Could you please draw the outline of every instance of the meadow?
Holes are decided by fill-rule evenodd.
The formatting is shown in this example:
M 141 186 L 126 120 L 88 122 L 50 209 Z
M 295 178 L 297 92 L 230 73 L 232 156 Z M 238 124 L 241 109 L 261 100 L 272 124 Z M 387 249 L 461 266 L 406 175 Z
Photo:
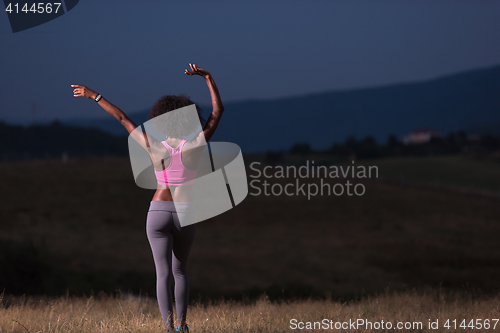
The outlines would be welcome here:
M 452 317 L 484 318 L 498 314 L 498 282 L 500 278 L 500 207 L 498 162 L 458 156 L 366 161 L 370 165 L 378 165 L 382 179 L 363 180 L 367 192 L 362 196 L 316 196 L 308 200 L 303 196 L 249 196 L 236 208 L 199 224 L 188 267 L 191 289 L 191 319 L 196 331 L 218 332 L 223 321 L 225 331 L 266 332 L 290 330 L 287 321 L 294 316 L 310 321 L 320 318 L 360 318 L 361 313 L 374 320 L 420 319 Z M 154 191 L 138 188 L 134 183 L 129 159 L 103 158 L 10 162 L 0 164 L 2 179 L 0 191 L 0 290 L 4 290 L 0 312 L 2 332 L 32 332 L 97 331 L 148 332 L 158 328 L 159 313 L 154 299 L 155 287 L 154 264 L 145 231 L 146 213 Z M 23 293 L 26 299 L 47 299 L 40 304 L 35 301 L 17 303 Z M 92 310 L 85 310 L 86 302 L 95 302 Z M 432 175 L 442 175 L 438 185 Z M 287 183 L 286 179 L 269 181 Z
M 419 332 L 488 332 L 498 330 L 498 323 L 500 304 L 498 297 L 479 297 L 469 293 L 442 294 L 439 290 L 418 292 L 414 290 L 400 293 L 386 291 L 375 295 L 369 295 L 360 300 L 341 302 L 330 299 L 316 300 L 312 299 L 272 302 L 265 294 L 251 302 L 221 300 L 204 304 L 195 303 L 190 306 L 188 314 L 191 332 L 217 333 L 226 332 L 291 332 L 295 331 L 308 332 Z M 150 298 L 132 298 L 122 295 L 112 296 L 101 294 L 95 296 L 81 297 L 71 297 L 65 296 L 49 299 L 21 299 L 5 309 L 0 309 L 0 332 L 102 332 L 106 333 L 123 332 L 164 332 L 161 322 L 161 318 L 156 301 Z

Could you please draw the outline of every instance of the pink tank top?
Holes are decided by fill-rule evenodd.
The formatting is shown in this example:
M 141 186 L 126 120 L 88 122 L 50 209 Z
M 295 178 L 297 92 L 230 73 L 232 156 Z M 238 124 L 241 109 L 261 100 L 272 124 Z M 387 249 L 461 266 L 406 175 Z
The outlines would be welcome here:
M 181 185 L 188 185 L 192 184 L 196 174 L 196 170 L 191 170 L 186 168 L 182 162 L 181 155 L 182 149 L 186 141 L 187 140 L 182 140 L 178 147 L 174 148 L 167 144 L 166 141 L 162 141 L 162 144 L 166 147 L 169 152 L 170 156 L 170 161 L 169 166 L 165 169 L 161 171 L 155 170 L 156 177 L 159 184 L 164 185 L 172 185 L 176 186 Z

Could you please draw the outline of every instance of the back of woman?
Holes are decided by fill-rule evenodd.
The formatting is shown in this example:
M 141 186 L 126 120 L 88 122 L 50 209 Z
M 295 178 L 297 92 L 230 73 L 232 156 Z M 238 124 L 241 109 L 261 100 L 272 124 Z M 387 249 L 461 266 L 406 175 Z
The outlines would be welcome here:
M 197 113 L 186 112 L 186 107 L 194 104 L 186 95 L 165 95 L 156 102 L 150 111 L 150 119 L 154 121 L 156 130 L 167 138 L 161 142 L 141 130 L 125 113 L 94 91 L 84 86 L 74 85 L 74 96 L 92 98 L 107 112 L 119 121 L 127 130 L 137 143 L 147 151 L 153 163 L 157 184 L 157 189 L 151 201 L 146 220 L 146 233 L 152 250 L 157 277 L 156 286 L 158 302 L 164 326 L 167 332 L 189 332 L 186 319 L 189 295 L 189 284 L 187 274 L 187 262 L 196 231 L 196 224 L 181 226 L 178 214 L 189 214 L 192 204 L 192 185 L 200 158 L 203 150 L 215 131 L 224 110 L 217 87 L 210 73 L 190 63 L 191 70 L 185 70 L 185 75 L 200 75 L 205 79 L 211 95 L 213 110 L 206 122 L 201 115 L 201 109 L 196 105 Z M 175 282 L 174 289 L 177 319 L 174 325 L 174 317 L 171 281 L 172 274 Z M 183 138 L 194 132 L 194 136 L 190 140 Z

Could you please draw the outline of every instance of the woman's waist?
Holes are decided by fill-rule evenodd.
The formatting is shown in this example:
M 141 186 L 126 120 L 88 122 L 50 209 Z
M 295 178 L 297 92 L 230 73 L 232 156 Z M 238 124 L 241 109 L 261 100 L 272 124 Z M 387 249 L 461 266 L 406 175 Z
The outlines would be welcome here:
M 168 185 L 178 186 L 187 185 L 191 185 L 196 177 L 196 170 L 190 170 L 186 169 L 184 170 L 168 170 L 170 171 L 165 170 L 159 171 L 155 170 L 156 179 L 159 184 Z
M 149 212 L 150 211 L 167 211 L 181 213 L 185 213 L 194 212 L 194 206 L 192 202 L 165 201 L 161 200 L 154 200 L 150 202 Z

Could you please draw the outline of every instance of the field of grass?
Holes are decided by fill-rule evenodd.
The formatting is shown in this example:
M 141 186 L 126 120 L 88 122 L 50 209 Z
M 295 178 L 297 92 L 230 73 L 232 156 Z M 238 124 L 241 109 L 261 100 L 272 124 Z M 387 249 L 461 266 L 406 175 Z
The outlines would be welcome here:
M 407 182 L 428 184 L 436 187 L 445 186 L 449 186 L 474 190 L 487 190 L 500 195 L 500 162 L 495 160 L 481 159 L 473 157 L 457 156 L 436 156 L 432 157 L 416 157 L 394 158 L 366 161 L 367 165 L 378 165 L 380 172 L 380 177 L 388 179 L 396 180 L 403 183 Z
M 462 332 L 495 331 L 499 329 L 500 301 L 498 297 L 478 297 L 472 294 L 444 294 L 437 291 L 423 292 L 408 291 L 402 293 L 386 292 L 366 297 L 358 301 L 341 302 L 330 299 L 316 300 L 312 299 L 271 302 L 265 295 L 254 301 L 219 301 L 206 304 L 197 303 L 190 306 L 188 314 L 188 323 L 191 332 L 249 332 L 253 333 L 266 332 L 332 332 Z M 8 306 L 0 306 L 0 332 L 49 332 L 53 333 L 66 332 L 101 332 L 105 333 L 126 332 L 163 332 L 161 316 L 155 299 L 147 298 L 132 298 L 121 295 L 115 297 L 103 294 L 86 297 L 66 297 L 38 299 L 29 298 L 12 301 Z
M 199 304 L 199 308 L 219 299 L 256 300 L 265 292 L 270 300 L 297 300 L 296 306 L 309 297 L 332 301 L 328 307 L 315 302 L 317 309 L 304 316 L 310 320 L 335 313 L 326 312 L 349 301 L 358 301 L 365 307 L 370 297 L 386 290 L 395 291 L 403 300 L 414 287 L 417 291 L 438 289 L 445 293 L 482 294 L 493 297 L 499 292 L 500 268 L 500 198 L 495 195 L 481 195 L 455 191 L 445 191 L 438 187 L 373 181 L 365 183 L 366 193 L 362 196 L 315 196 L 309 200 L 303 196 L 249 196 L 234 209 L 199 224 L 188 267 L 192 304 Z M 146 213 L 154 191 L 140 189 L 134 183 L 128 159 L 109 158 L 61 161 L 25 161 L 0 164 L 0 292 L 5 289 L 5 294 L 50 295 L 79 295 L 102 291 L 111 294 L 119 290 L 149 297 L 155 296 L 155 276 L 154 263 L 145 232 Z M 454 170 L 453 181 L 475 177 L 498 179 L 493 162 L 469 161 L 456 156 L 457 160 L 434 160 L 441 170 Z M 379 161 L 369 162 L 382 170 L 413 170 L 419 178 L 426 172 L 418 163 L 429 163 L 433 161 Z M 125 310 L 127 327 L 137 327 L 143 303 L 132 303 L 122 302 L 136 309 L 133 316 Z M 485 317 L 498 304 L 491 300 L 476 305 L 463 306 Z M 25 318 L 9 315 L 4 331 L 23 329 L 11 317 L 28 326 Z M 409 306 L 393 316 L 423 318 Z M 246 331 L 248 318 L 235 314 L 235 321 Z M 297 310 L 276 308 L 284 314 L 272 319 L 280 321 Z M 96 311 L 94 325 L 103 320 Z M 75 302 L 74 308 L 85 303 L 84 299 Z M 453 305 L 459 315 L 463 305 Z M 223 305 L 234 311 L 239 306 Z M 375 319 L 381 312 L 370 312 Z M 201 327 L 201 322 L 193 321 L 194 326 Z M 274 321 L 272 329 L 281 330 Z M 44 330 L 30 327 L 29 332 Z M 287 183 L 286 179 L 269 181 Z M 346 318 L 356 313 L 347 311 Z M 267 325 L 262 331 L 271 331 Z M 38 311 L 51 311 L 41 307 Z
M 354 165 L 377 166 L 379 170 L 379 178 L 398 182 L 404 184 L 424 184 L 436 187 L 452 187 L 473 190 L 486 190 L 500 195 L 500 160 L 486 157 L 479 157 L 472 155 L 443 155 L 441 156 L 411 156 L 356 160 Z M 350 165 L 351 160 L 347 163 L 343 160 L 336 159 L 325 155 L 311 155 L 306 157 L 286 155 L 282 164 L 298 165 L 304 165 L 304 157 L 311 161 L 315 161 L 315 165 Z M 254 159 L 261 161 L 265 160 L 263 156 L 255 155 Z

